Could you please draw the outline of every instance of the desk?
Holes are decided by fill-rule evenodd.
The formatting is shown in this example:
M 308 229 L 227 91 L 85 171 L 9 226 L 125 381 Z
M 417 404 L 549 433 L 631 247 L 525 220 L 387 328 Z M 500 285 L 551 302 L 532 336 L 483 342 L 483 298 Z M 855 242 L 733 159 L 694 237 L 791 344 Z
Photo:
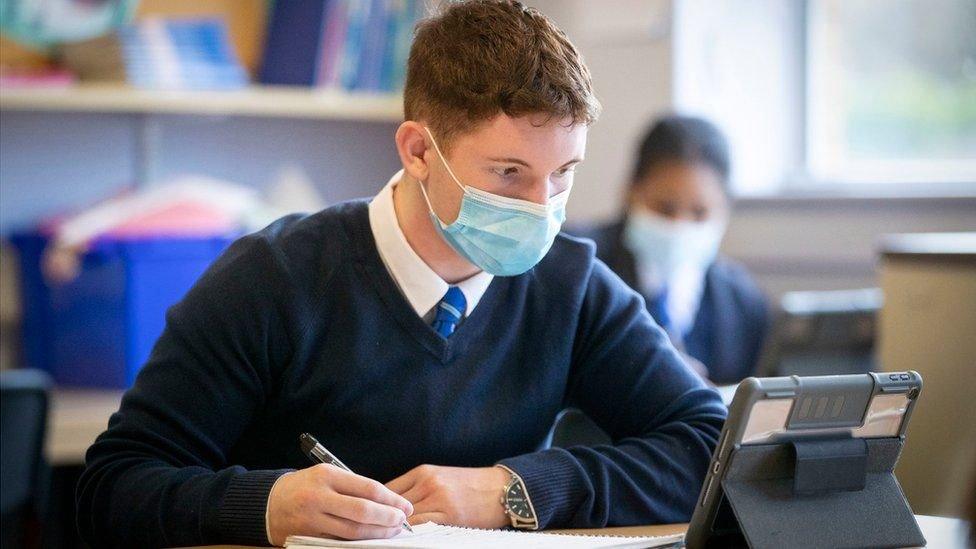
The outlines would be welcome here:
M 83 465 L 86 451 L 98 435 L 106 429 L 109 417 L 118 410 L 123 392 L 119 390 L 71 389 L 55 388 L 52 392 L 49 408 L 47 437 L 45 443 L 45 455 L 52 466 Z
M 43 453 L 52 467 L 49 483 L 49 506 L 43 535 L 45 547 L 70 547 L 81 546 L 75 524 L 74 490 L 82 471 L 86 451 L 94 441 L 107 427 L 109 417 L 118 410 L 123 392 L 119 390 L 54 388 L 50 394 L 47 431 Z
M 922 532 L 928 543 L 928 548 L 939 549 L 966 549 L 967 526 L 964 521 L 957 519 L 917 515 L 917 519 Z M 688 524 L 663 525 L 620 527 L 597 529 L 571 530 L 553 530 L 554 533 L 590 534 L 629 536 L 658 536 L 682 533 L 686 530 Z M 242 546 L 220 545 L 218 546 L 209 546 L 209 549 L 249 549 Z

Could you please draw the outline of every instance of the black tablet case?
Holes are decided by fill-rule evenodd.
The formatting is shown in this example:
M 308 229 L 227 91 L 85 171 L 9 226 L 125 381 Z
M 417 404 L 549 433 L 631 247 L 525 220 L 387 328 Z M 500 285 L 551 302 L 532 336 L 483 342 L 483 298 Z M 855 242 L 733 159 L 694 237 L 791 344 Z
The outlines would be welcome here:
M 893 473 L 903 442 L 901 438 L 868 439 L 852 438 L 737 447 L 731 454 L 721 486 L 744 538 L 752 548 L 859 547 L 919 547 L 926 543 L 905 497 Z

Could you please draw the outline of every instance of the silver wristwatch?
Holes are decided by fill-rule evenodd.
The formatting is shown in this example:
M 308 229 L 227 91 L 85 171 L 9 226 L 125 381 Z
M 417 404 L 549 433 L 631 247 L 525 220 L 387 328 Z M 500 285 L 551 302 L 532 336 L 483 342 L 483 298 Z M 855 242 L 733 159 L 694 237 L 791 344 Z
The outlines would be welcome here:
M 538 521 L 532 504 L 523 482 L 520 476 L 506 467 L 498 465 L 510 473 L 511 477 L 509 482 L 504 488 L 500 501 L 514 528 L 532 530 L 538 529 Z

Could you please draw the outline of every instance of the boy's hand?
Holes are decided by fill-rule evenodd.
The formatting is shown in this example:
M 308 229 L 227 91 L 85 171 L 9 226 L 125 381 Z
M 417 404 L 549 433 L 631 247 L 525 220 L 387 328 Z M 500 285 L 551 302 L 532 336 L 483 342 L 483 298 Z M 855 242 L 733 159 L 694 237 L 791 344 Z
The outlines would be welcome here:
M 436 523 L 479 528 L 501 528 L 511 523 L 499 499 L 511 477 L 510 473 L 499 467 L 467 468 L 421 465 L 386 484 L 389 489 L 401 495 L 413 505 L 414 513 L 409 520 L 412 525 L 431 521 Z
M 320 464 L 281 477 L 276 483 L 269 497 L 268 510 L 268 527 L 273 545 L 283 545 L 288 535 L 325 536 L 348 539 L 371 539 L 392 537 L 400 531 L 403 523 L 413 512 L 411 503 L 376 481 L 348 472 L 332 465 Z

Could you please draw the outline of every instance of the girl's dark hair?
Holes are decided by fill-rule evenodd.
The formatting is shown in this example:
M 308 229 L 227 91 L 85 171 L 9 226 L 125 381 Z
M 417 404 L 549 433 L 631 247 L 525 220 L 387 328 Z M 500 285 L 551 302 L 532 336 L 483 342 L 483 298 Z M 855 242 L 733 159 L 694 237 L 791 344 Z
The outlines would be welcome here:
M 631 181 L 632 186 L 637 185 L 653 167 L 666 162 L 702 163 L 714 169 L 719 175 L 723 185 L 727 187 L 730 172 L 729 147 L 726 138 L 714 124 L 701 118 L 677 115 L 670 115 L 658 119 L 650 128 L 641 141 Z

